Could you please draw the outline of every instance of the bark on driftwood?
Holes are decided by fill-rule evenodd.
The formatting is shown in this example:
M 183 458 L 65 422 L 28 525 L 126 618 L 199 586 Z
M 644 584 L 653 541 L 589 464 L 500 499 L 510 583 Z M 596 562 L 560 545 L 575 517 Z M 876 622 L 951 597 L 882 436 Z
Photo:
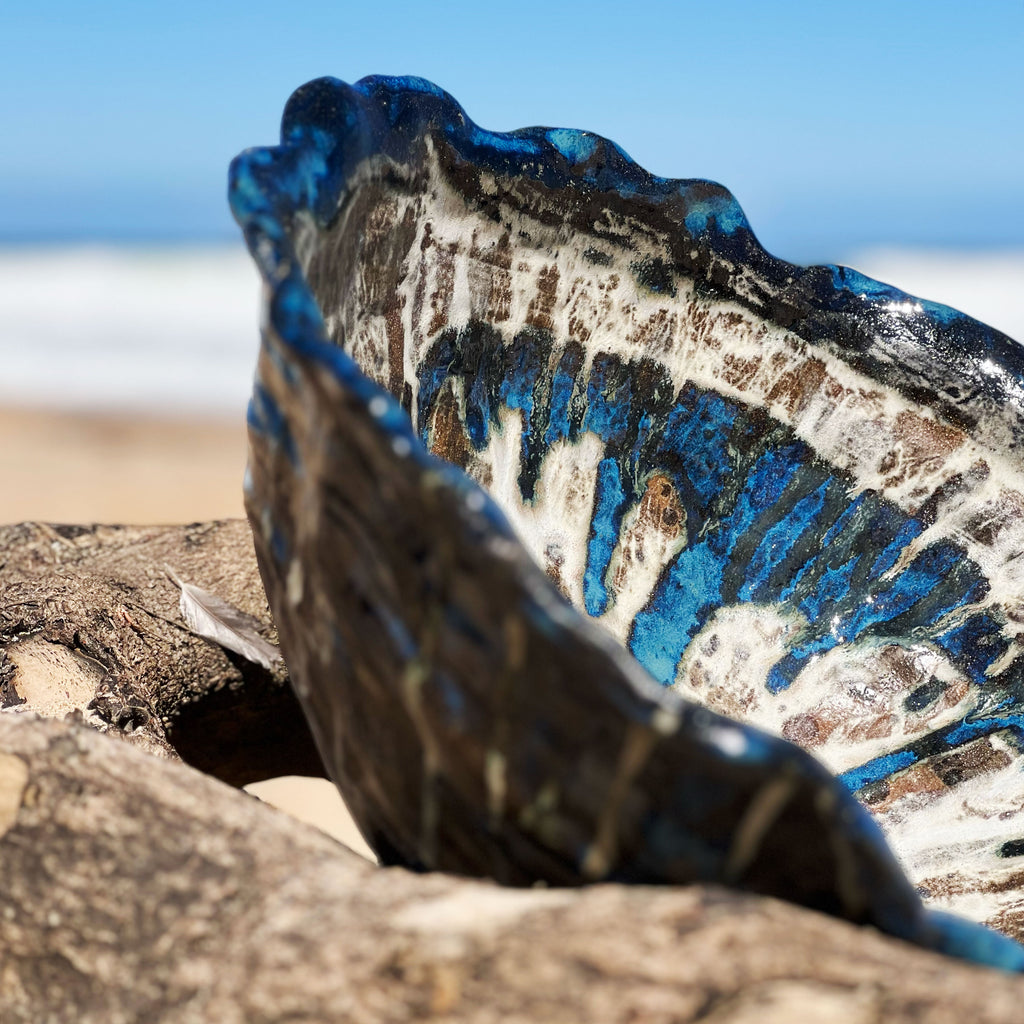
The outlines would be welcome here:
M 582 890 L 508 890 L 455 878 L 377 869 L 319 833 L 177 761 L 174 752 L 237 784 L 315 761 L 279 676 L 249 666 L 185 632 L 165 567 L 259 617 L 266 612 L 244 523 L 154 529 L 15 527 L 0 531 L 0 644 L 5 645 L 7 701 L 26 700 L 0 715 L 0 1015 L 5 1021 L 377 1021 L 434 1018 L 455 1021 L 904 1021 L 1018 1021 L 1024 981 L 929 954 L 879 934 L 779 902 L 704 887 L 654 888 L 603 886 Z M 30 705 L 71 721 L 46 721 L 24 710 Z
M 315 831 L 189 768 L 159 760 L 80 727 L 15 714 L 0 716 L 0 959 L 0 994 L 4 1021 L 212 1021 L 223 1022 L 447 1019 L 453 1021 L 843 1021 L 1007 1021 L 1018 1019 L 1024 981 L 955 963 L 854 926 L 782 903 L 698 887 L 682 889 L 601 886 L 585 890 L 504 890 L 477 882 L 375 868 Z
M 102 731 L 110 731 L 154 753 L 175 754 L 201 770 L 236 786 L 286 774 L 325 775 L 282 664 L 273 672 L 192 634 L 178 611 L 180 590 L 167 571 L 214 594 L 261 620 L 266 636 L 276 640 L 254 557 L 248 524 L 238 520 L 173 527 L 58 526 L 30 523 L 0 528 L 0 705 L 21 705 L 54 718 L 72 714 Z

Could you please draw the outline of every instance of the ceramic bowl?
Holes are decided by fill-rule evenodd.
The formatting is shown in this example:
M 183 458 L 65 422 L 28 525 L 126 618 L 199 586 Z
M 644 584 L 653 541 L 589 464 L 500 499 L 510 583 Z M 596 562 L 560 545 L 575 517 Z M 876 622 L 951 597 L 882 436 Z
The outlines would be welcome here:
M 264 574 L 288 663 L 327 762 L 365 832 L 386 861 L 490 875 L 509 882 L 710 879 L 782 895 L 922 941 L 916 899 L 1024 935 L 1021 719 L 1024 480 L 1020 456 L 1024 362 L 1015 342 L 966 316 L 838 266 L 799 267 L 767 254 L 733 197 L 719 184 L 652 177 L 613 143 L 584 131 L 538 128 L 505 134 L 479 129 L 443 91 L 418 79 L 370 78 L 352 86 L 327 78 L 299 89 L 285 110 L 280 147 L 247 151 L 232 166 L 230 202 L 265 281 L 264 338 L 250 418 L 252 448 L 246 495 Z M 892 862 L 850 793 L 871 812 L 910 880 Z

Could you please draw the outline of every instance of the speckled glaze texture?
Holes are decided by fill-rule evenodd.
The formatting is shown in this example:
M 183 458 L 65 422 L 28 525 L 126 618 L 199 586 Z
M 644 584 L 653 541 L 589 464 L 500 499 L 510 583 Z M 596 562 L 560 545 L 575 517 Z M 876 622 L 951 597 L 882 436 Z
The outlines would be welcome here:
M 1022 948 L 968 922 L 924 910 L 921 899 L 1017 936 L 1024 934 L 1024 777 L 1021 762 L 1024 482 L 1020 457 L 1024 363 L 1014 342 L 968 317 L 835 266 L 799 268 L 765 253 L 729 192 L 710 182 L 651 177 L 612 143 L 586 132 L 537 128 L 502 135 L 477 128 L 450 96 L 420 79 L 369 78 L 352 86 L 327 78 L 298 89 L 285 110 L 280 147 L 246 151 L 231 166 L 230 202 L 265 281 L 264 334 L 250 414 L 251 455 L 246 490 L 260 563 L 290 669 L 329 768 L 367 837 L 386 862 L 487 875 L 512 884 L 711 880 L 791 899 L 959 956 L 1021 969 Z

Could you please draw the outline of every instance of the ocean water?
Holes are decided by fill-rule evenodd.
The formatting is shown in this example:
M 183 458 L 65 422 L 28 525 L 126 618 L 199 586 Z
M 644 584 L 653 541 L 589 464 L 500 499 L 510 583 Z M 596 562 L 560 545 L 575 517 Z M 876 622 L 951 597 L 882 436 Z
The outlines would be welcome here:
M 0 402 L 58 408 L 242 416 L 249 393 L 258 344 L 259 280 L 247 253 L 241 245 L 185 248 L 92 247 L 0 249 Z M 851 254 L 835 259 L 914 295 L 949 304 L 1024 342 L 1024 251 L 991 253 L 880 249 Z
M 243 415 L 251 385 L 259 339 L 259 279 L 243 245 L 230 246 L 143 248 L 136 247 L 0 248 L 0 402 L 67 409 L 200 413 Z

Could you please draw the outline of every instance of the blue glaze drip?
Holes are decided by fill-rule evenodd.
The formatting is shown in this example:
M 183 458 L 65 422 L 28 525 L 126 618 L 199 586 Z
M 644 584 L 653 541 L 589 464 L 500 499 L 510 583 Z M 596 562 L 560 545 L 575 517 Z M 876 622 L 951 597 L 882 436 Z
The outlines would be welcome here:
M 884 546 L 869 569 L 869 579 L 877 580 L 894 566 L 901 553 L 922 531 L 923 527 L 919 520 L 911 518 L 899 523 L 891 541 Z M 898 521 L 900 514 L 893 506 L 881 506 L 878 516 L 886 518 L 885 528 Z
M 990 613 L 986 612 L 970 616 L 962 624 L 935 638 L 935 643 L 943 649 L 954 663 L 961 667 L 975 684 L 983 687 L 987 681 L 987 671 L 994 661 L 1004 653 L 1005 646 L 1001 638 L 1002 624 Z
M 866 636 L 899 637 L 912 630 L 933 625 L 938 619 L 960 607 L 970 604 L 979 596 L 980 583 L 967 572 L 967 581 L 951 578 L 951 570 L 963 564 L 963 553 L 951 543 L 940 542 L 921 552 L 907 568 L 886 585 L 875 588 L 845 613 L 822 623 L 830 629 L 794 649 L 770 670 L 768 686 L 776 694 L 789 685 L 811 657 L 823 654 L 842 644 L 850 643 Z M 834 591 L 844 596 L 849 593 L 848 576 L 834 585 Z M 927 600 L 941 594 L 941 600 Z M 905 614 L 916 608 L 916 615 Z
M 555 443 L 569 438 L 571 433 L 570 414 L 570 403 L 574 394 L 576 370 L 565 366 L 569 353 L 566 354 L 560 362 L 552 381 L 552 398 L 548 424 L 544 436 L 544 443 L 549 447 Z
M 659 465 L 674 459 L 680 468 L 673 474 L 673 481 L 681 492 L 689 496 L 693 511 L 705 520 L 712 502 L 722 491 L 726 479 L 733 471 L 733 463 L 728 450 L 730 436 L 738 414 L 737 406 L 714 393 L 700 390 L 688 384 L 680 393 L 675 407 L 669 415 L 660 442 L 653 452 L 653 457 Z
M 623 441 L 628 425 L 631 397 L 628 380 L 622 381 L 612 372 L 619 369 L 621 365 L 617 357 L 603 355 L 595 359 L 587 389 L 587 411 L 583 424 L 583 430 L 593 432 L 606 444 Z
M 739 598 L 744 601 L 767 600 L 770 573 L 788 554 L 793 543 L 808 530 L 814 528 L 824 504 L 826 493 L 832 481 L 826 481 L 815 491 L 798 501 L 792 510 L 766 531 L 747 568 L 745 581 L 739 590 Z
M 839 775 L 839 779 L 851 792 L 855 792 L 870 784 L 881 780 L 917 762 L 919 758 L 917 754 L 910 750 L 899 750 L 876 758 L 864 764 Z
M 626 497 L 622 484 L 618 463 L 612 459 L 603 459 L 599 465 L 598 470 L 594 511 L 591 524 L 591 535 L 588 545 L 587 559 L 583 582 L 585 607 L 589 615 L 596 616 L 603 614 L 607 607 L 608 595 L 605 583 L 605 577 L 619 535 Z
M 965 720 L 955 727 L 951 728 L 941 737 L 949 747 L 954 747 L 974 739 L 1005 729 L 1013 730 L 1019 742 L 1024 735 L 1024 714 L 1001 716 L 989 716 Z
M 719 598 L 725 558 L 705 543 L 683 551 L 677 558 L 645 610 L 636 616 L 630 638 L 629 649 L 640 664 L 660 683 L 667 686 L 675 680 L 676 667 L 692 637 L 706 620 Z M 671 622 L 675 628 L 666 629 L 666 622 Z

